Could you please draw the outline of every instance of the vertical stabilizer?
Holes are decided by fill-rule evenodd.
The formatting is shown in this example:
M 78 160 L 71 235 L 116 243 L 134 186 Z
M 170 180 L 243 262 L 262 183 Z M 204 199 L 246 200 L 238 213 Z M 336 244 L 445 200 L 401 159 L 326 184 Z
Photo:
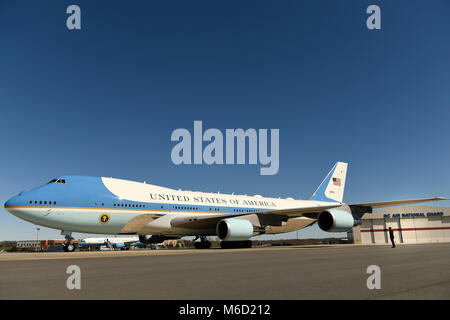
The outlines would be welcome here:
M 337 162 L 310 198 L 309 200 L 324 201 L 343 202 L 343 198 L 346 179 L 347 169 L 348 164 L 343 162 Z

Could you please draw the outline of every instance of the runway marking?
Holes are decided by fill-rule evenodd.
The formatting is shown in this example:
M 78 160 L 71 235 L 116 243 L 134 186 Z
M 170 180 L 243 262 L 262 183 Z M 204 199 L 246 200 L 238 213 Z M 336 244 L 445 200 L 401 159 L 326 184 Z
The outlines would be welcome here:
M 38 260 L 71 259 L 100 258 L 124 257 L 147 256 L 160 256 L 186 254 L 198 254 L 243 253 L 269 251 L 276 251 L 293 249 L 308 250 L 317 250 L 325 247 L 330 248 L 347 248 L 351 246 L 360 246 L 358 245 L 322 245 L 300 246 L 288 246 L 266 247 L 247 248 L 235 249 L 223 249 L 219 248 L 205 249 L 179 249 L 157 250 L 142 250 L 120 251 L 99 251 L 91 252 L 87 251 L 66 253 L 67 252 L 50 252 L 28 253 L 0 253 L 0 261 L 15 261 Z

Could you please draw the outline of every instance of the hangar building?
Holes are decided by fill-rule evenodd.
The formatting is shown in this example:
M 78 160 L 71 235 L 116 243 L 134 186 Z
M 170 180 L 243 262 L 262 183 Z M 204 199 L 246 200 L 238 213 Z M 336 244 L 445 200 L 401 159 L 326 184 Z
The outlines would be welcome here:
M 450 207 L 418 206 L 406 206 L 402 207 L 386 208 L 374 210 L 372 214 L 364 214 L 361 220 L 361 225 L 354 227 L 348 236 L 353 238 L 354 243 L 369 244 L 386 244 L 390 243 L 388 228 L 390 227 L 393 229 L 396 243 L 425 243 L 450 242 Z

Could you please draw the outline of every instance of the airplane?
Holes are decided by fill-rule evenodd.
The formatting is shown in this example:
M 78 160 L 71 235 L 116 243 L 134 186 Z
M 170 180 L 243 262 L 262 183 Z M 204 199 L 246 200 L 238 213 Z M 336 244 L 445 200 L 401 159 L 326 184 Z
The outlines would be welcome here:
M 348 164 L 344 162 L 337 162 L 308 200 L 285 199 L 268 197 L 198 192 L 172 189 L 150 184 L 113 178 L 81 176 L 63 176 L 56 178 L 37 188 L 22 192 L 7 201 L 4 206 L 7 211 L 20 218 L 38 225 L 61 230 L 66 239 L 64 250 L 70 252 L 76 250 L 71 241 L 73 232 L 104 234 L 137 235 L 141 243 L 159 243 L 167 239 L 175 239 L 187 236 L 195 236 L 195 248 L 206 249 L 212 246 L 207 236 L 217 236 L 221 241 L 219 245 L 223 248 L 233 248 L 252 247 L 251 237 L 262 234 L 274 234 L 295 231 L 317 223 L 321 230 L 329 232 L 345 232 L 358 225 L 363 214 L 371 213 L 372 209 L 448 199 L 439 197 L 405 200 L 344 204 L 343 199 Z
M 110 248 L 115 248 L 123 250 L 129 250 L 130 246 L 134 246 L 142 244 L 144 243 L 140 243 L 138 236 L 133 236 L 131 237 L 113 237 L 87 238 L 83 239 L 76 245 L 81 246 L 103 246 L 105 245 Z

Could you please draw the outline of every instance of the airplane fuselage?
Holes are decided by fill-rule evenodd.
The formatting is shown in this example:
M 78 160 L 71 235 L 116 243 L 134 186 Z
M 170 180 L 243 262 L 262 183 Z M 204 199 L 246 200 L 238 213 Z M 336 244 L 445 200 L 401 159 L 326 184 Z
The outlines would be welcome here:
M 303 207 L 322 206 L 330 202 L 273 198 L 256 196 L 221 194 L 176 190 L 149 184 L 119 179 L 99 177 L 65 176 L 35 189 L 23 192 L 8 201 L 4 206 L 8 211 L 22 219 L 26 220 L 35 224 L 66 231 L 101 234 L 143 234 L 166 235 L 215 235 L 215 229 L 194 229 L 178 228 L 171 225 L 171 221 L 175 218 L 185 218 L 207 215 L 240 215 L 247 213 Z M 296 218 L 297 227 L 312 224 L 309 218 Z M 292 231 L 293 226 L 288 227 L 274 227 L 273 233 Z M 147 223 L 142 228 L 142 219 L 147 219 Z M 132 221 L 141 221 L 134 225 Z

